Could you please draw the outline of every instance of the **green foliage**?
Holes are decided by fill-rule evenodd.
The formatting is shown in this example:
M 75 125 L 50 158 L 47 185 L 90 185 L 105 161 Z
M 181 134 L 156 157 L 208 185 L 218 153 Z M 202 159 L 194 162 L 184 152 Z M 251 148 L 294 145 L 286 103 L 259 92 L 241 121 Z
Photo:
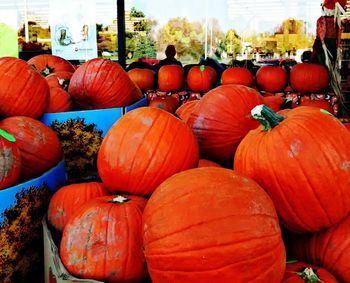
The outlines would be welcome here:
M 142 34 L 140 33 L 135 36 L 135 39 L 134 58 L 156 58 L 155 43 L 153 39 L 148 35 L 150 34 Z
M 141 18 L 145 17 L 145 14 L 141 11 L 135 9 L 137 8 L 133 7 L 132 7 L 130 11 L 130 17 L 136 17 Z
M 222 46 L 228 54 L 234 55 L 238 53 L 241 53 L 242 47 L 241 43 L 241 39 L 234 29 L 230 29 L 226 34 L 224 43 Z

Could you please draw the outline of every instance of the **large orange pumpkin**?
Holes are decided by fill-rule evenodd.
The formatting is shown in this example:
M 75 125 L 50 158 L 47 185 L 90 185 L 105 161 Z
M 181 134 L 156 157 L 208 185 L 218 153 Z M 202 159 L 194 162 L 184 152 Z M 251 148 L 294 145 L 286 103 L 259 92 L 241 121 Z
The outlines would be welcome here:
M 187 170 L 174 175 L 162 183 L 154 192 L 147 203 L 143 216 L 143 228 L 144 250 L 149 272 L 153 283 L 174 282 L 208 283 L 213 282 L 260 282 L 279 283 L 283 276 L 285 268 L 285 252 L 277 216 L 272 201 L 264 191 L 255 182 L 228 169 L 207 167 Z
M 329 75 L 327 68 L 320 64 L 301 63 L 293 66 L 290 72 L 290 85 L 295 92 L 304 93 L 319 93 L 325 90 L 329 85 L 330 80 Z
M 283 225 L 290 230 L 298 233 L 313 232 L 332 226 L 344 218 L 350 211 L 350 137 L 349 133 L 339 120 L 333 116 L 325 113 L 314 107 L 300 107 L 290 110 L 281 110 L 278 115 L 263 105 L 254 108 L 253 116 L 265 126 L 259 127 L 249 132 L 239 145 L 235 156 L 234 165 L 235 170 L 250 177 L 256 181 L 266 190 L 273 200 Z M 306 206 L 302 200 L 307 200 Z
M 67 223 L 64 229 L 60 247 L 60 256 L 64 265 L 71 274 L 77 277 L 88 279 L 93 279 L 111 283 L 124 282 L 143 282 L 146 272 L 146 268 L 142 245 L 142 214 L 147 201 L 141 197 L 133 196 L 122 196 L 108 196 L 92 199 L 79 208 L 71 217 Z
M 71 184 L 63 187 L 56 191 L 50 201 L 47 215 L 49 223 L 58 231 L 62 232 L 66 224 L 75 211 L 88 201 L 91 199 L 103 196 L 108 195 L 108 191 L 102 183 L 94 182 L 90 182 L 88 183 L 83 183 Z
M 49 104 L 46 110 L 47 113 L 65 112 L 73 110 L 73 106 L 72 101 L 70 94 L 66 91 L 65 86 L 68 88 L 69 83 L 72 73 L 68 72 L 62 72 L 58 73 L 54 73 L 45 77 L 46 80 L 49 86 L 50 92 Z
M 17 146 L 15 137 L 1 129 L 0 130 L 0 190 L 1 190 L 16 184 L 18 180 L 20 174 L 21 164 L 21 159 L 20 152 Z
M 287 263 L 285 274 L 283 279 L 280 283 L 301 283 L 312 282 L 333 283 L 338 283 L 338 280 L 330 273 L 326 269 L 309 264 L 301 262 L 296 262 L 292 263 Z
M 46 80 L 28 65 L 26 61 L 12 57 L 2 57 L 0 60 L 0 108 L 0 117 L 18 116 L 19 115 L 27 116 L 39 119 L 46 109 L 49 101 L 49 88 Z
M 158 87 L 160 91 L 177 91 L 182 89 L 183 88 L 184 80 L 184 70 L 180 65 L 174 64 L 172 65 L 165 65 L 160 68 L 158 72 Z
M 194 92 L 201 92 L 205 93 L 209 91 L 213 86 L 215 82 L 217 73 L 216 72 L 212 67 L 208 66 L 200 65 L 202 66 L 195 66 L 191 67 L 188 73 L 187 78 L 187 83 L 189 88 Z
M 289 253 L 292 257 L 301 260 L 306 261 L 312 264 L 324 267 L 342 282 L 345 283 L 350 282 L 350 243 L 349 239 L 350 229 L 350 216 L 347 216 L 345 219 L 332 227 L 313 234 L 309 234 L 298 237 L 293 237 L 291 242 L 288 247 Z M 332 200 L 332 197 L 328 198 Z
M 88 61 L 79 67 L 74 73 L 70 82 L 68 92 L 69 92 L 80 109 L 100 109 L 126 106 L 142 98 L 143 96 L 141 91 L 129 77 L 122 67 L 117 63 L 110 60 L 100 58 L 96 58 Z
M 261 90 L 274 93 L 283 91 L 287 85 L 288 83 L 288 75 L 287 71 L 283 68 L 279 66 L 262 66 L 257 72 L 255 78 L 255 82 L 258 88 Z
M 248 87 L 241 85 L 231 85 L 220 86 L 211 90 L 199 101 L 197 106 L 193 110 L 187 122 L 192 129 L 196 137 L 199 144 L 201 158 L 222 162 L 226 162 L 231 160 L 238 145 L 242 138 L 252 129 L 258 126 L 258 123 L 250 117 L 250 110 L 257 105 L 262 103 L 262 98 L 257 91 Z
M 193 110 L 196 106 L 199 100 L 193 100 L 186 102 L 179 107 L 177 109 L 175 112 L 176 115 L 182 120 L 186 123 L 190 116 Z
M 135 68 L 128 71 L 128 75 L 133 82 L 143 91 L 145 91 L 150 90 L 154 88 L 154 81 L 155 75 L 154 71 L 150 69 Z
M 159 184 L 172 175 L 180 171 L 196 167 L 198 163 L 198 144 L 191 130 L 184 122 L 165 111 L 157 108 L 149 107 L 142 107 L 129 112 L 117 121 L 107 133 L 102 142 L 98 155 L 98 171 L 103 182 L 111 192 L 117 192 L 121 191 L 139 195 L 150 195 Z
M 16 138 L 17 142 L 16 142 L 21 154 L 21 172 L 20 179 L 25 180 L 36 177 L 55 166 L 62 158 L 62 154 L 61 145 L 56 133 L 46 125 L 39 121 L 29 117 L 19 116 L 15 116 L 4 119 L 0 123 L 0 128 L 12 134 Z
M 253 83 L 253 76 L 249 70 L 245 68 L 239 67 L 233 67 L 227 69 L 223 72 L 221 77 L 221 81 L 223 85 L 228 84 L 239 84 L 251 87 Z
M 55 55 L 47 54 L 41 54 L 33 57 L 26 62 L 38 71 L 41 75 L 46 76 L 52 73 L 55 73 L 64 71 L 73 73 L 75 70 L 74 66 L 68 61 L 61 57 Z

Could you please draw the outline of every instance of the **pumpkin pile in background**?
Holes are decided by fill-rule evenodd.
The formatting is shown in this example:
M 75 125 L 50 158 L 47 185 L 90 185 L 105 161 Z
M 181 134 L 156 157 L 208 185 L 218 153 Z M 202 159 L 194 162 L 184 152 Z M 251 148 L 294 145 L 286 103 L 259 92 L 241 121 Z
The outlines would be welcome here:
M 126 106 L 147 96 L 150 105 L 132 110 L 121 117 L 108 131 L 98 149 L 97 164 L 100 182 L 69 184 L 58 190 L 51 199 L 47 216 L 50 227 L 58 236 L 56 240 L 61 260 L 68 272 L 75 277 L 110 282 L 199 282 L 350 282 L 350 130 L 330 113 L 337 114 L 336 109 L 322 99 L 315 99 L 330 92 L 328 73 L 324 66 L 309 64 L 298 64 L 288 73 L 281 67 L 261 67 L 254 78 L 245 68 L 228 68 L 219 79 L 215 70 L 208 66 L 193 66 L 185 76 L 184 68 L 178 65 L 163 66 L 157 74 L 150 70 L 136 69 L 126 72 L 117 63 L 103 59 L 92 59 L 76 68 L 61 58 L 47 56 L 26 61 L 13 58 L 0 58 L 0 71 L 11 74 L 8 83 L 0 76 L 0 83 L 7 85 L 12 94 L 0 88 L 0 100 L 10 102 L 0 106 L 0 189 L 5 189 L 19 182 L 38 176 L 62 160 L 62 148 L 55 132 L 37 120 L 45 112 L 100 109 Z M 18 77 L 18 73 L 24 74 L 18 88 L 12 81 Z M 286 263 L 291 260 L 300 260 L 295 263 Z

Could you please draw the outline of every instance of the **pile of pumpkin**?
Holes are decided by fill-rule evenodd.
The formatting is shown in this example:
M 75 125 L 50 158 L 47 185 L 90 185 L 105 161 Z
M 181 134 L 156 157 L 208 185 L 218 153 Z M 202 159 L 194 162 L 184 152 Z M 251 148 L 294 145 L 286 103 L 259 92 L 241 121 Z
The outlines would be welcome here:
M 110 282 L 143 282 L 149 275 L 152 282 L 293 282 L 288 277 L 295 277 L 302 282 L 350 282 L 350 240 L 349 236 L 350 190 L 350 133 L 341 122 L 327 111 L 316 107 L 300 107 L 275 113 L 264 105 L 264 98 L 254 89 L 243 85 L 227 84 L 211 89 L 186 112 L 186 122 L 163 110 L 153 107 L 143 107 L 130 111 L 117 121 L 106 135 L 99 150 L 97 166 L 102 182 L 69 185 L 57 191 L 50 203 L 47 220 L 61 233 L 60 254 L 63 264 L 73 276 Z M 286 265 L 287 258 L 303 261 Z
M 141 282 L 148 280 L 155 282 L 292 282 L 297 279 L 303 282 L 350 282 L 350 217 L 350 132 L 338 119 L 325 110 L 315 107 L 301 107 L 276 113 L 264 105 L 266 99 L 254 88 L 230 82 L 211 89 L 190 107 L 190 102 L 183 104 L 188 106 L 179 117 L 156 107 L 142 107 L 129 112 L 119 119 L 107 133 L 98 152 L 97 164 L 101 182 L 74 184 L 64 187 L 57 191 L 51 200 L 48 212 L 48 221 L 58 231 L 62 232 L 60 243 L 60 257 L 67 270 L 76 277 L 112 282 Z M 92 59 L 74 71 L 68 89 L 74 104 L 86 109 L 116 107 L 117 101 L 132 101 L 141 97 L 141 92 L 116 63 L 102 59 Z M 0 115 L 5 116 L 16 108 L 32 105 L 31 114 L 39 103 L 31 103 L 45 91 L 38 89 L 43 77 L 30 67 L 22 67 L 13 75 L 10 71 L 18 62 L 13 61 L 5 67 L 0 58 L 1 85 L 0 96 L 6 105 L 0 104 Z M 24 76 L 27 80 L 18 90 L 15 82 Z M 311 79 L 304 73 L 305 82 L 298 82 L 304 87 Z M 286 265 L 287 258 L 303 261 Z
M 317 64 L 297 64 L 290 71 L 290 75 L 284 67 L 276 66 L 264 66 L 259 69 L 254 77 L 248 69 L 240 67 L 233 67 L 225 69 L 221 75 L 216 72 L 215 69 L 209 66 L 199 65 L 192 66 L 186 75 L 183 67 L 176 65 L 170 65 L 162 66 L 157 74 L 153 70 L 137 68 L 127 71 L 130 78 L 146 93 L 149 100 L 149 105 L 161 108 L 172 113 L 176 111 L 179 106 L 189 101 L 200 99 L 205 93 L 219 85 L 234 84 L 240 84 L 257 89 L 263 96 L 267 97 L 266 102 L 275 107 L 275 111 L 283 103 L 285 98 L 292 100 L 292 108 L 301 105 L 314 105 L 319 106 L 336 115 L 338 111 L 337 97 L 334 95 L 330 95 L 328 72 L 324 66 Z

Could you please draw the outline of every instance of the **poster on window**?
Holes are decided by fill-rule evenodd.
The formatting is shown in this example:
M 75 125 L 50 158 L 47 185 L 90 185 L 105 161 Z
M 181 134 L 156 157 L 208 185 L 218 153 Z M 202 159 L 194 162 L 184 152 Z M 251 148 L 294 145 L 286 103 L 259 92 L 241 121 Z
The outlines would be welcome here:
M 96 4 L 95 0 L 63 0 L 59 1 L 55 0 L 50 0 L 50 24 L 52 48 L 52 54 L 56 55 L 68 60 L 88 60 L 97 57 L 96 17 Z
M 17 28 L 18 30 L 17 24 L 18 26 L 17 19 L 18 21 L 17 14 L 17 10 L 7 10 L 3 9 L 5 10 L 0 10 L 0 57 L 9 56 L 14 57 L 18 57 L 18 33 Z

